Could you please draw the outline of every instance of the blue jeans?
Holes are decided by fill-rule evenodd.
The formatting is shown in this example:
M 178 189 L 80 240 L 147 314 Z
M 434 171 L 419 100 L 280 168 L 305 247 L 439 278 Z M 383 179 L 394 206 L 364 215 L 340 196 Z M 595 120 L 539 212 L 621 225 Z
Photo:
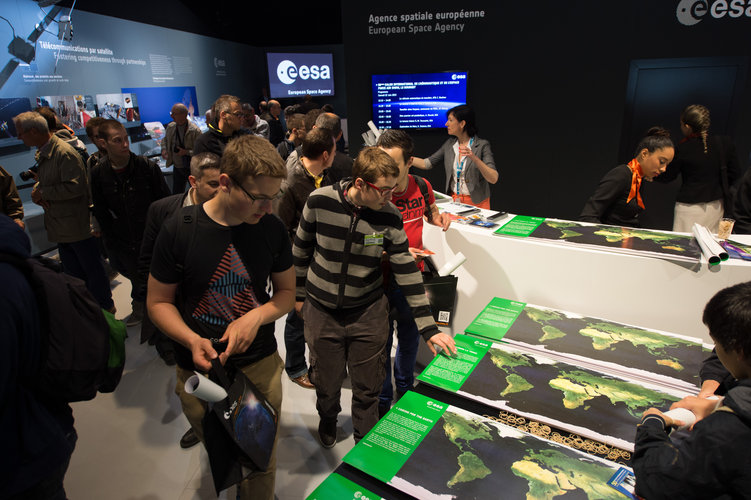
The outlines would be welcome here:
M 65 272 L 84 281 L 87 288 L 103 309 L 110 309 L 114 306 L 109 279 L 105 272 L 99 246 L 95 238 L 91 237 L 85 240 L 69 243 L 58 243 L 59 256 Z
M 386 296 L 388 300 L 391 313 L 389 320 L 389 334 L 386 347 L 386 376 L 379 399 L 380 405 L 390 405 L 394 397 L 392 385 L 391 364 L 391 350 L 393 342 L 394 320 L 396 319 L 398 344 L 394 362 L 393 377 L 398 397 L 412 389 L 414 384 L 414 370 L 419 344 L 420 336 L 410 308 L 400 288 L 396 287 L 386 291 Z M 392 318 L 394 311 L 397 318 Z
M 294 309 L 287 315 L 285 323 L 284 338 L 286 350 L 285 361 L 285 370 L 289 377 L 293 379 L 309 373 L 305 357 L 305 351 L 306 345 L 304 335 L 304 324 L 303 319 L 299 317 Z

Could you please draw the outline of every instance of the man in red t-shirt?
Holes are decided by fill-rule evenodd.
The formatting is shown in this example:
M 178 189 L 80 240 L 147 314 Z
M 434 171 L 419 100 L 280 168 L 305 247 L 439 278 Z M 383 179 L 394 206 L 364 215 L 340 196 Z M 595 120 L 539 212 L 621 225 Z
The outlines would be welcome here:
M 426 179 L 408 174 L 412 163 L 414 146 L 411 137 L 402 130 L 385 130 L 379 138 L 377 145 L 395 160 L 399 168 L 399 174 L 391 202 L 401 211 L 405 231 L 409 240 L 410 252 L 415 259 L 420 270 L 424 269 L 422 233 L 424 219 L 446 231 L 451 221 L 447 213 L 439 213 L 430 183 Z M 388 280 L 386 287 L 386 295 L 389 301 L 390 311 L 389 325 L 390 331 L 386 347 L 386 376 L 379 400 L 379 416 L 383 416 L 389 409 L 394 398 L 391 371 L 391 350 L 393 339 L 393 320 L 397 322 L 398 345 L 394 365 L 394 378 L 397 400 L 414 386 L 414 369 L 419 343 L 418 331 L 410 309 L 401 290 L 392 280 Z

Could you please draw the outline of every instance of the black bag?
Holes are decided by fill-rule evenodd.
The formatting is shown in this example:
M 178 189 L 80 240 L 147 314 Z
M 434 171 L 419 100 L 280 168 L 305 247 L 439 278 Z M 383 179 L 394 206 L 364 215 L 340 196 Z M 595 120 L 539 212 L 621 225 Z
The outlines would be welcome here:
M 0 254 L 0 261 L 12 264 L 25 275 L 36 297 L 39 312 L 43 359 L 42 368 L 35 382 L 36 390 L 50 398 L 67 402 L 86 401 L 94 398 L 98 392 L 113 392 L 121 377 L 125 359 L 124 341 L 126 332 L 125 324 L 115 319 L 109 312 L 103 311 L 81 280 L 63 272 L 58 262 L 42 257 L 24 259 L 10 254 Z
M 440 326 L 449 326 L 453 315 L 457 291 L 458 278 L 453 275 L 443 276 L 439 276 L 436 267 L 431 258 L 424 259 L 426 270 L 423 274 L 424 287 L 428 298 L 435 323 Z
M 230 359 L 223 368 L 218 359 L 213 359 L 210 377 L 227 391 L 228 397 L 224 400 L 209 405 L 210 410 L 206 412 L 202 422 L 206 447 L 217 494 L 221 491 L 239 482 L 250 473 L 254 471 L 266 471 L 271 457 L 278 427 L 278 412 L 242 371 L 234 366 Z

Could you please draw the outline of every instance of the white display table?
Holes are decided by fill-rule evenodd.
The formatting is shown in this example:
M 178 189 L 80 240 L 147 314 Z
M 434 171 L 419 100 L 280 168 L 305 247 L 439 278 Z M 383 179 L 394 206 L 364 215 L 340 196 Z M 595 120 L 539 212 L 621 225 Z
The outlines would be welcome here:
M 436 253 L 432 257 L 438 268 L 457 253 L 462 252 L 468 260 L 454 273 L 458 278 L 458 295 L 451 329 L 452 333 L 460 333 L 482 310 L 492 298 L 496 296 L 579 313 L 624 323 L 697 337 L 711 343 L 707 330 L 701 320 L 703 309 L 708 300 L 720 289 L 738 283 L 751 280 L 751 262 L 730 259 L 718 266 L 710 266 L 704 261 L 696 264 L 648 256 L 635 256 L 561 243 L 494 235 L 493 230 L 453 223 L 446 234 L 433 225 L 425 224 L 424 246 Z M 745 243 L 749 237 L 732 235 L 734 239 Z M 496 222 L 506 223 L 506 218 Z

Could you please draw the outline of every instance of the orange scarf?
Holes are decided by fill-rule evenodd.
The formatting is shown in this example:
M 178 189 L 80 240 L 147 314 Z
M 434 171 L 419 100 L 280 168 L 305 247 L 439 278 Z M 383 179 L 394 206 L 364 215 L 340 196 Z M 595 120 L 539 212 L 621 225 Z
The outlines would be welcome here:
M 629 194 L 627 198 L 627 204 L 636 197 L 638 206 L 645 209 L 640 193 L 640 187 L 643 176 L 640 165 L 634 157 L 627 165 L 632 173 L 632 180 Z

